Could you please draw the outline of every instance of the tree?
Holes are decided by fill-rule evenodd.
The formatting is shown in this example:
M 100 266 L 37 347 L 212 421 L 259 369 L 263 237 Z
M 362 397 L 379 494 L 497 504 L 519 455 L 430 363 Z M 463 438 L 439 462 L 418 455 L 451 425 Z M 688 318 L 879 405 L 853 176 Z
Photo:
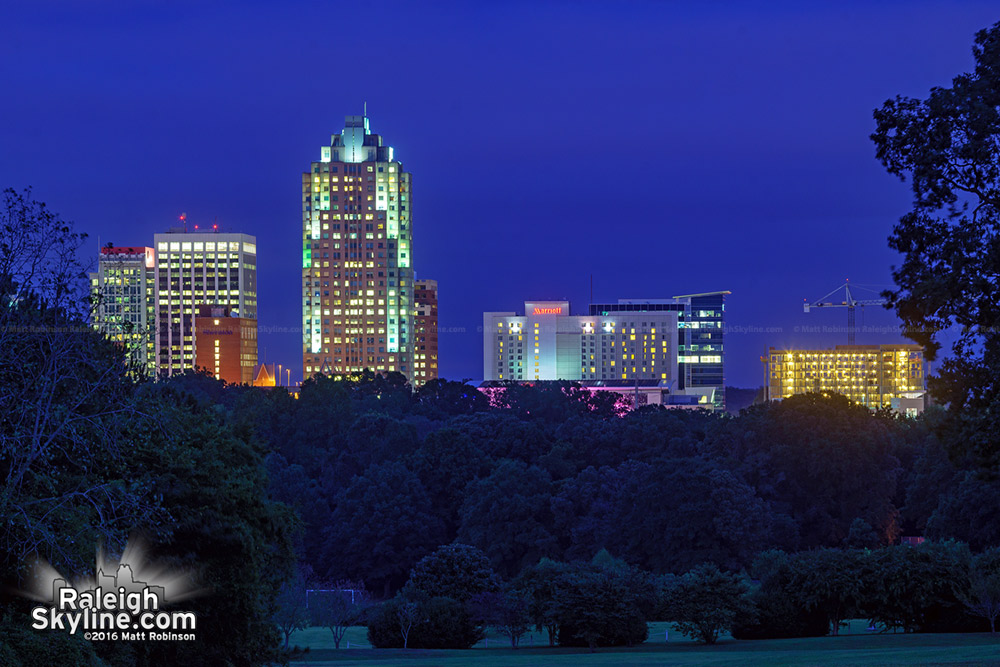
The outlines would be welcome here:
M 898 536 L 898 510 L 892 503 L 901 469 L 899 461 L 893 454 L 894 425 L 838 394 L 824 395 L 812 393 L 747 408 L 739 418 L 721 422 L 708 436 L 704 451 L 723 462 L 751 487 L 775 514 L 775 545 L 789 551 L 837 546 L 849 535 L 851 522 L 860 517 L 877 532 L 879 543 L 892 543 Z M 789 530 L 781 529 L 783 516 L 789 518 Z
M 433 506 L 446 521 L 448 538 L 453 538 L 457 532 L 459 513 L 464 497 L 465 487 L 473 480 L 488 475 L 493 463 L 468 434 L 452 426 L 446 426 L 427 435 L 420 447 L 411 453 L 407 460 L 410 469 L 418 475 L 428 492 Z
M 941 404 L 948 404 L 951 417 L 946 427 L 952 451 L 972 453 L 983 466 L 995 469 L 1000 463 L 1000 446 L 993 434 L 1000 430 L 1000 301 L 996 280 L 1000 272 L 1000 23 L 976 33 L 973 47 L 974 71 L 955 76 L 950 87 L 934 87 L 925 100 L 897 96 L 875 111 L 876 130 L 871 136 L 876 148 L 876 154 L 889 173 L 911 181 L 913 208 L 900 219 L 888 241 L 891 248 L 903 254 L 902 264 L 892 271 L 897 288 L 887 294 L 909 337 L 924 346 L 928 359 L 934 359 L 944 342 L 945 331 L 955 326 L 951 357 L 940 363 L 938 376 L 929 379 L 929 388 Z
M 734 474 L 703 458 L 661 460 L 653 465 L 629 460 L 615 467 L 589 468 L 562 485 L 552 504 L 556 532 L 566 545 L 566 558 L 590 558 L 604 547 L 632 563 L 655 572 L 682 572 L 701 562 L 710 561 L 736 568 L 749 563 L 754 552 L 768 543 L 771 521 L 770 510 L 754 491 Z
M 413 626 L 419 619 L 420 610 L 419 605 L 415 602 L 404 602 L 396 606 L 396 619 L 398 622 L 401 635 L 403 639 L 403 649 L 408 648 L 409 635 Z
M 329 629 L 333 636 L 335 649 L 339 649 L 342 640 L 348 628 L 356 624 L 361 620 L 370 601 L 370 597 L 361 582 L 343 581 L 322 585 L 320 590 L 315 590 L 309 600 L 309 618 L 312 625 Z
M 928 520 L 925 533 L 928 538 L 933 540 L 956 539 L 967 543 L 974 549 L 981 549 L 1000 544 L 1000 516 L 995 510 L 1000 500 L 1000 478 L 984 479 L 984 475 L 968 470 L 957 479 L 957 483 L 940 496 L 938 506 Z
M 464 382 L 449 381 L 444 379 L 437 378 L 427 382 L 416 391 L 415 400 L 428 415 L 433 417 L 447 415 L 473 414 L 486 411 L 489 407 L 487 397 L 475 387 Z
M 822 636 L 828 634 L 830 625 L 825 613 L 817 608 L 806 609 L 800 598 L 799 591 L 790 586 L 790 575 L 789 556 L 782 551 L 770 550 L 758 554 L 753 563 L 750 573 L 759 583 L 751 589 L 748 599 L 754 609 L 754 613 L 736 619 L 731 630 L 732 636 L 737 639 L 765 639 Z
M 929 433 L 917 451 L 905 483 L 905 498 L 902 504 L 901 512 L 908 525 L 907 534 L 926 534 L 927 524 L 944 497 L 952 495 L 955 487 L 964 475 L 949 459 L 947 450 L 936 436 Z M 924 427 L 931 430 L 940 419 L 943 411 L 939 408 L 926 411 L 921 417 L 920 422 L 932 422 Z
M 368 637 L 373 647 L 380 648 L 467 649 L 483 638 L 482 628 L 471 616 L 465 604 L 448 597 L 435 597 L 416 600 L 409 599 L 402 592 L 394 598 L 376 607 L 368 618 Z
M 294 577 L 281 585 L 275 600 L 275 611 L 272 618 L 284 637 L 283 648 L 288 649 L 290 637 L 293 632 L 308 627 L 310 619 L 306 588 L 306 581 L 301 571 L 297 569 Z
M 752 608 L 745 596 L 748 590 L 748 584 L 737 575 L 720 571 L 714 564 L 705 563 L 696 567 L 678 579 L 673 587 L 667 591 L 669 617 L 685 635 L 697 638 L 707 644 L 715 644 L 721 632 L 731 629 L 736 622 L 752 615 Z
M 380 585 L 386 593 L 394 586 L 399 586 L 410 567 L 439 544 L 443 530 L 440 520 L 429 512 L 429 498 L 419 479 L 399 461 L 371 466 L 336 496 L 336 505 L 324 534 L 324 559 L 329 577 L 363 579 L 370 584 Z
M 525 592 L 528 597 L 528 615 L 539 632 L 544 629 L 547 633 L 550 647 L 555 645 L 558 631 L 558 617 L 554 602 L 558 585 L 568 566 L 544 557 L 539 562 L 523 571 L 514 582 L 515 588 Z
M 89 310 L 85 276 L 77 255 L 86 237 L 25 192 L 4 191 L 0 214 L 0 548 L 3 579 L 18 580 L 30 556 L 38 554 L 67 576 L 91 570 L 95 545 L 103 542 L 111 552 L 124 546 L 130 527 L 149 521 L 162 520 L 166 514 L 151 492 L 149 474 L 131 465 L 131 453 L 147 432 L 156 428 L 155 414 L 137 402 L 124 351 L 93 330 L 85 320 Z
M 500 591 L 491 591 L 479 593 L 470 599 L 469 604 L 475 618 L 481 623 L 498 631 L 510 640 L 512 648 L 516 649 L 523 634 L 527 632 L 531 625 L 529 611 L 530 601 L 526 593 L 508 588 Z
M 844 541 L 844 545 L 849 548 L 859 548 L 866 549 L 877 548 L 880 544 L 880 540 L 878 535 L 868 522 L 859 517 L 851 523 L 848 534 Z
M 964 601 L 970 612 L 985 619 L 989 622 L 991 633 L 995 634 L 996 630 L 995 626 L 997 617 L 1000 616 L 1000 577 L 995 573 L 985 574 L 977 572 L 972 575 L 969 592 Z
M 504 576 L 513 577 L 525 567 L 554 552 L 555 539 L 550 532 L 552 521 L 548 507 L 551 494 L 551 480 L 547 472 L 536 466 L 529 466 L 519 461 L 506 460 L 500 463 L 487 478 L 474 481 L 467 486 L 461 512 L 461 523 L 458 533 L 458 539 L 478 547 L 485 552 L 494 568 Z
M 993 548 L 976 556 L 972 561 L 969 576 L 969 590 L 960 594 L 959 598 L 971 613 L 987 620 L 990 626 L 991 633 L 996 634 L 996 621 L 1000 614 L 1000 548 Z
M 824 612 L 831 629 L 831 634 L 838 635 L 841 624 L 861 608 L 862 585 L 859 575 L 861 571 L 861 558 L 858 552 L 834 549 L 822 549 L 814 551 L 801 552 L 790 559 L 789 588 L 798 592 L 803 607 L 807 610 L 818 610 Z
M 588 646 L 592 653 L 599 646 L 635 645 L 644 641 L 648 635 L 648 628 L 641 604 L 634 594 L 634 590 L 622 576 L 592 564 L 575 564 L 567 567 L 560 578 L 553 597 L 552 608 L 557 621 L 559 644 L 566 646 Z
M 955 630 L 954 624 L 964 615 L 955 594 L 966 585 L 969 556 L 968 549 L 956 543 L 925 543 L 915 547 L 898 545 L 859 554 L 861 569 L 855 576 L 862 584 L 858 610 L 872 620 L 887 629 L 899 628 L 906 632 Z M 942 622 L 952 627 L 941 627 Z
M 423 558 L 413 567 L 403 592 L 410 598 L 421 598 L 446 597 L 463 603 L 479 593 L 499 591 L 500 581 L 483 552 L 477 548 L 464 544 L 456 543 L 442 546 Z
M 232 421 L 216 405 L 200 403 L 168 384 L 142 385 L 136 400 L 158 415 L 158 427 L 149 432 L 130 458 L 135 470 L 149 470 L 153 481 L 152 490 L 170 510 L 169 521 L 139 526 L 149 534 L 150 548 L 165 567 L 198 572 L 197 584 L 212 593 L 184 601 L 185 609 L 197 613 L 199 631 L 196 641 L 137 644 L 134 650 L 145 653 L 146 662 L 192 665 L 265 664 L 274 659 L 281 637 L 273 619 L 277 592 L 292 575 L 295 561 L 292 536 L 299 522 L 290 508 L 269 498 L 263 446 L 252 438 L 248 428 Z
M 88 236 L 74 230 L 73 226 L 48 209 L 44 203 L 34 200 L 30 188 L 20 193 L 8 188 L 3 193 L 3 207 L 0 211 L 0 294 L 4 299 L 0 315 L 3 319 L 16 318 L 19 304 L 27 304 L 60 313 L 66 321 L 73 320 L 80 322 L 89 312 L 85 274 L 77 254 Z

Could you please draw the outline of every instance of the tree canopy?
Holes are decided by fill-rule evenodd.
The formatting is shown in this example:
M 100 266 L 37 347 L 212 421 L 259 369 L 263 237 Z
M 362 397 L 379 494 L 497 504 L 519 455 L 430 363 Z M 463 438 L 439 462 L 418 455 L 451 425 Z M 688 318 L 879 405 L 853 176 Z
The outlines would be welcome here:
M 897 288 L 887 293 L 904 326 L 904 334 L 923 345 L 930 360 L 952 338 L 951 355 L 940 363 L 936 377 L 930 378 L 929 387 L 937 399 L 951 408 L 952 417 L 947 424 L 953 449 L 973 453 L 984 466 L 995 469 L 1000 465 L 1000 446 L 994 435 L 1000 426 L 1000 302 L 1000 48 L 1000 23 L 976 33 L 973 47 L 974 69 L 954 77 L 950 86 L 934 87 L 925 100 L 899 96 L 875 110 L 876 131 L 871 135 L 878 158 L 890 173 L 909 180 L 913 191 L 913 208 L 900 219 L 889 239 L 890 247 L 902 254 L 902 263 L 892 271 Z

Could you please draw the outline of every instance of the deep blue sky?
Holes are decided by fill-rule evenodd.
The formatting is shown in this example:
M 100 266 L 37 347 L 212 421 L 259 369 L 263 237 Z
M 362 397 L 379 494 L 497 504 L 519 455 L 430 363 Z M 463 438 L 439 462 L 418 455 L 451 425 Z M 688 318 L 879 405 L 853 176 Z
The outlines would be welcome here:
M 591 273 L 597 301 L 731 289 L 727 313 L 731 327 L 773 327 L 773 333 L 731 333 L 727 340 L 727 383 L 754 387 L 762 382 L 760 355 L 770 345 L 845 343 L 844 333 L 804 334 L 794 327 L 841 327 L 847 315 L 841 309 L 802 314 L 801 300 L 818 298 L 848 277 L 859 283 L 888 285 L 894 257 L 884 240 L 909 203 L 909 187 L 886 174 L 873 156 L 871 110 L 896 94 L 919 96 L 970 68 L 973 33 L 1000 19 L 997 2 L 729 2 L 404 3 L 103 1 L 33 2 L 0 8 L 0 187 L 26 187 L 93 238 L 122 245 L 148 244 L 179 215 L 259 237 L 261 359 L 301 369 L 300 304 L 300 176 L 335 131 L 367 101 L 373 131 L 382 134 L 414 177 L 414 263 L 419 276 L 439 279 L 442 376 L 482 378 L 481 325 L 483 310 L 516 310 L 525 299 L 568 297 L 580 313 L 587 307 Z M 892 315 L 868 308 L 864 323 L 892 327 Z M 897 335 L 862 332 L 858 342 L 891 342 Z

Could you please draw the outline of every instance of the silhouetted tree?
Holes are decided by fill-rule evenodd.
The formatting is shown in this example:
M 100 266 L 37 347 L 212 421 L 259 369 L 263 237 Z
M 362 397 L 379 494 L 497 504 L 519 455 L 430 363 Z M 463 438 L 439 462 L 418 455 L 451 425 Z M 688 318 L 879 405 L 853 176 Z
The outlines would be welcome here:
M 924 346 L 928 358 L 933 360 L 941 347 L 945 331 L 956 331 L 950 357 L 942 361 L 928 384 L 937 401 L 948 406 L 951 416 L 942 432 L 954 453 L 970 452 L 984 466 L 994 469 L 1000 464 L 1000 447 L 994 435 L 1000 428 L 1000 305 L 995 280 L 1000 271 L 1000 128 L 1000 23 L 976 33 L 973 46 L 974 70 L 954 77 L 950 87 L 934 87 L 925 100 L 897 96 L 875 111 L 876 131 L 871 135 L 878 158 L 890 173 L 909 180 L 914 194 L 912 209 L 900 219 L 889 239 L 890 247 L 903 255 L 903 263 L 892 271 L 897 288 L 887 293 L 908 337 Z

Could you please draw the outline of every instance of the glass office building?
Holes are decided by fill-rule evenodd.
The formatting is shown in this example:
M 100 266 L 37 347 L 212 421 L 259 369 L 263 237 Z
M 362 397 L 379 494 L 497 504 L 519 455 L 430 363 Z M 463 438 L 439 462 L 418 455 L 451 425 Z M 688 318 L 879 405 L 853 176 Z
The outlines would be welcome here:
M 204 305 L 226 308 L 232 317 L 257 320 L 257 254 L 255 237 L 239 233 L 175 231 L 155 235 L 156 260 L 156 353 L 159 372 L 173 374 L 204 365 L 196 361 L 195 319 Z

